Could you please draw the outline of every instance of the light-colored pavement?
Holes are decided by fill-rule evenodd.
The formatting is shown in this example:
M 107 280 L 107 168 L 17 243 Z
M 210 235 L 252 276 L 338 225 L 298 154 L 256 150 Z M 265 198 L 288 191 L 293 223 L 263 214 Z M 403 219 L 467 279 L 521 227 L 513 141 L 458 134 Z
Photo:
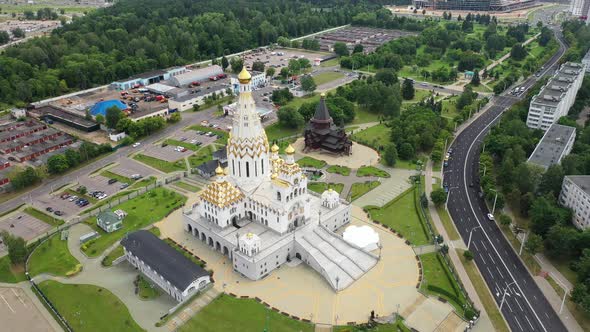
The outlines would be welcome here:
M 463 283 L 466 290 L 477 309 L 481 310 L 480 318 L 477 324 L 472 330 L 478 332 L 493 331 L 493 326 L 485 309 L 477 293 L 460 260 L 456 251 L 451 249 L 449 252 L 449 256 L 456 269 L 457 274 Z M 428 205 L 428 209 L 435 227 L 444 239 L 450 239 L 445 229 L 434 205 L 429 198 Z M 425 172 L 425 192 L 428 198 L 432 190 L 432 181 L 433 175 L 432 166 L 432 162 L 428 161 Z M 461 239 L 454 242 L 463 242 Z M 486 290 L 480 290 L 483 291 L 489 291 L 486 287 Z M 436 177 L 440 177 L 439 173 Z
M 306 156 L 325 161 L 330 165 L 338 165 L 356 169 L 366 165 L 374 165 L 378 163 L 379 159 L 378 153 L 374 150 L 361 144 L 353 143 L 352 148 L 352 154 L 348 156 L 344 156 L 316 151 L 304 152 L 304 138 L 299 138 L 293 145 L 296 151 L 296 159 Z
M 165 325 L 167 330 L 172 332 L 177 330 L 181 326 L 189 320 L 218 296 L 221 292 L 214 287 L 208 288 L 208 290 L 201 294 L 188 305 L 168 321 Z
M 374 190 L 370 191 L 353 202 L 355 206 L 363 207 L 369 205 L 383 206 L 396 197 L 411 187 L 410 176 L 416 174 L 416 171 L 404 169 L 386 167 L 379 165 L 378 167 L 387 171 L 391 176 L 388 178 L 380 178 L 381 185 Z M 357 178 L 364 182 L 366 178 Z
M 45 309 L 31 289 L 29 282 L 22 282 L 17 284 L 10 284 L 0 283 L 0 330 L 5 331 L 50 332 L 61 332 L 62 328 L 57 323 L 46 309 Z

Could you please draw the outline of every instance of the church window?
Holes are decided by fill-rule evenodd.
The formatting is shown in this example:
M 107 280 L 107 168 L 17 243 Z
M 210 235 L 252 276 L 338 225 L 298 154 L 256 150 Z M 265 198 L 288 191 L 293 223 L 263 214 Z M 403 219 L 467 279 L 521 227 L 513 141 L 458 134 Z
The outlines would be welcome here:
M 254 162 L 255 174 L 255 176 L 258 176 L 257 166 L 256 162 Z
M 250 175 L 249 166 L 249 162 L 246 162 L 246 177 L 249 177 Z
M 236 175 L 235 168 L 235 160 L 232 160 L 232 169 L 234 177 Z
M 239 175 L 241 178 L 241 163 L 242 162 L 238 161 L 238 169 Z
M 277 192 L 277 200 L 280 201 L 281 201 L 281 193 L 279 192 Z
M 261 160 L 261 174 L 264 174 L 264 160 Z

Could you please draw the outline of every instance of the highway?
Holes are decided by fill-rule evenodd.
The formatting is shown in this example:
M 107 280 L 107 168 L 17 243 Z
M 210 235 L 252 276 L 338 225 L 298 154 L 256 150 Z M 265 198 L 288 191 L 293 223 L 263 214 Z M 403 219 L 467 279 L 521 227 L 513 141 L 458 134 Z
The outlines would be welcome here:
M 487 216 L 489 211 L 484 200 L 480 195 L 478 164 L 483 141 L 491 126 L 500 120 L 502 113 L 527 94 L 523 92 L 519 98 L 506 94 L 494 97 L 490 102 L 490 107 L 459 134 L 451 145 L 453 151 L 449 165 L 444 171 L 444 183 L 449 187 L 448 210 L 463 239 L 474 255 L 474 260 L 482 274 L 485 281 L 499 306 L 505 298 L 501 310 L 512 331 L 566 331 L 565 326 L 535 283 L 533 279 L 498 227 L 495 221 L 490 221 Z M 550 75 L 557 69 L 557 63 L 567 48 L 560 32 L 555 30 L 560 46 L 559 50 L 546 65 L 541 76 Z M 532 75 L 522 85 L 527 91 L 540 79 Z

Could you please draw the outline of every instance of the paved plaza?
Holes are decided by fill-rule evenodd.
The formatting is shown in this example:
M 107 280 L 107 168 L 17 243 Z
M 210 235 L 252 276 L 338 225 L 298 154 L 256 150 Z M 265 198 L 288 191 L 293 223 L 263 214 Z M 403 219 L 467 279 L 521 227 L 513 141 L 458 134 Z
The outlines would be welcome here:
M 139 174 L 145 178 L 151 175 L 158 175 L 163 173 L 151 167 L 146 166 L 143 164 L 132 159 L 125 158 L 121 158 L 118 163 L 118 164 L 107 170 L 111 172 L 131 179 L 132 174 Z
M 352 155 L 348 156 L 341 156 L 334 154 L 318 151 L 308 152 L 304 152 L 304 138 L 299 138 L 293 145 L 296 151 L 295 158 L 299 159 L 305 156 L 308 156 L 316 159 L 325 161 L 330 165 L 338 165 L 356 169 L 366 165 L 374 165 L 378 163 L 379 159 L 378 153 L 373 149 L 357 143 L 353 143 L 352 148 Z
M 17 211 L 4 217 L 0 220 L 0 230 L 5 230 L 14 236 L 21 237 L 26 241 L 33 239 L 50 230 L 53 227 L 48 224 L 21 211 Z
M 0 330 L 5 331 L 17 331 L 38 332 L 45 331 L 49 332 L 58 331 L 41 313 L 39 309 L 33 304 L 27 293 L 19 287 L 5 287 L 6 283 L 0 286 L 0 319 L 1 325 Z
M 150 145 L 145 148 L 141 153 L 147 156 L 153 157 L 162 160 L 170 162 L 174 162 L 185 157 L 187 157 L 194 153 L 194 151 L 188 149 L 184 152 L 180 152 L 175 150 L 175 146 L 170 145 L 163 147 L 160 145 Z

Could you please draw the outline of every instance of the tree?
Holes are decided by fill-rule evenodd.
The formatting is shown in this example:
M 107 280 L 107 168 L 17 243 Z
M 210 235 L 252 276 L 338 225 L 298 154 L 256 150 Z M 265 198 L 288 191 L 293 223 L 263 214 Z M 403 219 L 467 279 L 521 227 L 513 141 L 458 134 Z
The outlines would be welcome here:
M 71 167 L 75 166 L 79 164 L 81 159 L 80 153 L 76 150 L 72 149 L 67 149 L 64 154 L 68 164 Z
M 181 114 L 179 112 L 175 112 L 171 114 L 167 121 L 171 123 L 176 123 L 181 121 Z
M 266 69 L 266 76 L 271 77 L 271 78 L 274 77 L 275 73 L 275 68 L 271 67 L 270 67 Z
M 234 57 L 230 60 L 230 64 L 233 72 L 237 74 L 238 73 L 242 70 L 243 66 L 243 59 L 238 57 Z
M 116 106 L 108 107 L 105 113 L 105 121 L 106 119 L 105 125 L 109 128 L 116 128 L 116 126 L 119 121 L 123 116 L 123 114 L 121 110 Z
M 194 104 L 192 108 L 193 113 L 194 112 L 198 112 L 200 109 L 200 105 L 198 104 Z
M 412 80 L 406 78 L 403 83 L 402 88 L 402 95 L 403 99 L 408 100 L 410 100 L 414 98 L 415 94 L 415 89 Z
M 386 164 L 387 165 L 391 167 L 395 166 L 398 156 L 397 150 L 394 144 L 389 144 L 385 149 L 383 155 L 384 160 Z
M 472 261 L 474 259 L 474 255 L 473 254 L 470 250 L 465 250 L 463 254 L 464 258 L 468 261 Z
M 291 107 L 281 107 L 277 113 L 278 118 L 281 125 L 288 128 L 299 128 L 304 124 L 304 120 L 302 115 L 298 111 Z
M 506 214 L 501 214 L 499 217 L 499 221 L 501 225 L 507 226 L 511 224 L 512 223 L 512 219 Z
M 6 231 L 1 231 L 0 235 L 8 248 L 8 255 L 10 260 L 13 265 L 22 264 L 26 261 L 28 254 L 27 246 L 26 245 L 26 241 L 21 237 L 16 237 L 12 235 Z
M 317 87 L 315 82 L 313 78 L 309 75 L 305 75 L 300 78 L 301 87 L 304 91 L 309 92 L 313 92 L 316 88 Z
M 394 69 L 389 68 L 385 68 L 377 71 L 374 78 L 375 80 L 383 82 L 386 85 L 390 85 L 394 84 L 398 82 L 398 79 L 397 74 Z
M 538 235 L 534 233 L 530 233 L 525 243 L 525 249 L 528 251 L 533 255 L 534 255 L 540 251 L 543 247 L 543 239 Z
M 41 180 L 41 178 L 35 169 L 29 166 L 21 170 L 17 170 L 9 175 L 10 181 L 13 188 L 17 190 L 25 188 Z
M 87 192 L 87 187 L 85 186 L 80 186 L 77 188 L 77 192 L 82 195 L 85 195 Z
M 349 54 L 348 48 L 346 44 L 343 42 L 335 42 L 333 46 L 334 53 L 341 57 L 344 56 L 348 56 Z
M 17 27 L 17 28 L 11 30 L 13 37 L 18 38 L 24 38 L 25 36 L 25 31 L 20 28 Z
M 550 194 L 557 198 L 561 190 L 563 181 L 565 174 L 560 164 L 555 164 L 550 166 L 547 170 L 541 177 L 538 190 L 541 194 L 551 193 Z
M 289 68 L 285 67 L 282 67 L 279 74 L 281 77 L 281 78 L 285 80 L 290 74 Z
M 99 124 L 104 124 L 105 120 L 104 116 L 101 114 L 99 114 L 95 116 L 95 121 Z
M 291 42 L 290 42 L 289 38 L 283 36 L 279 36 L 281 37 L 278 37 L 277 42 L 281 47 L 289 47 Z
M 479 86 L 480 84 L 480 79 L 479 72 L 476 68 L 474 71 L 474 74 L 471 80 L 470 84 L 474 86 Z
M 352 52 L 353 54 L 358 53 L 363 53 L 363 51 L 364 49 L 362 44 L 355 44 L 354 49 L 353 47 L 353 52 Z
M 252 63 L 252 69 L 253 71 L 264 72 L 265 70 L 265 66 L 264 62 L 260 61 L 256 61 Z
M 221 65 L 224 72 L 229 66 L 230 65 L 228 60 L 224 55 L 221 60 Z
M 67 160 L 65 156 L 61 154 L 57 154 L 52 156 L 48 158 L 47 163 L 47 171 L 52 174 L 59 174 L 65 172 L 69 167 L 68 161 Z
M 10 37 L 7 31 L 0 31 L 0 45 L 2 45 L 6 44 L 10 41 Z
M 527 55 L 527 51 L 526 50 L 522 45 L 523 44 L 514 44 L 511 50 L 511 58 L 517 61 L 523 60 Z
M 430 197 L 432 201 L 436 206 L 440 206 L 446 202 L 447 198 L 447 194 L 442 188 L 438 188 L 434 190 L 431 193 Z

